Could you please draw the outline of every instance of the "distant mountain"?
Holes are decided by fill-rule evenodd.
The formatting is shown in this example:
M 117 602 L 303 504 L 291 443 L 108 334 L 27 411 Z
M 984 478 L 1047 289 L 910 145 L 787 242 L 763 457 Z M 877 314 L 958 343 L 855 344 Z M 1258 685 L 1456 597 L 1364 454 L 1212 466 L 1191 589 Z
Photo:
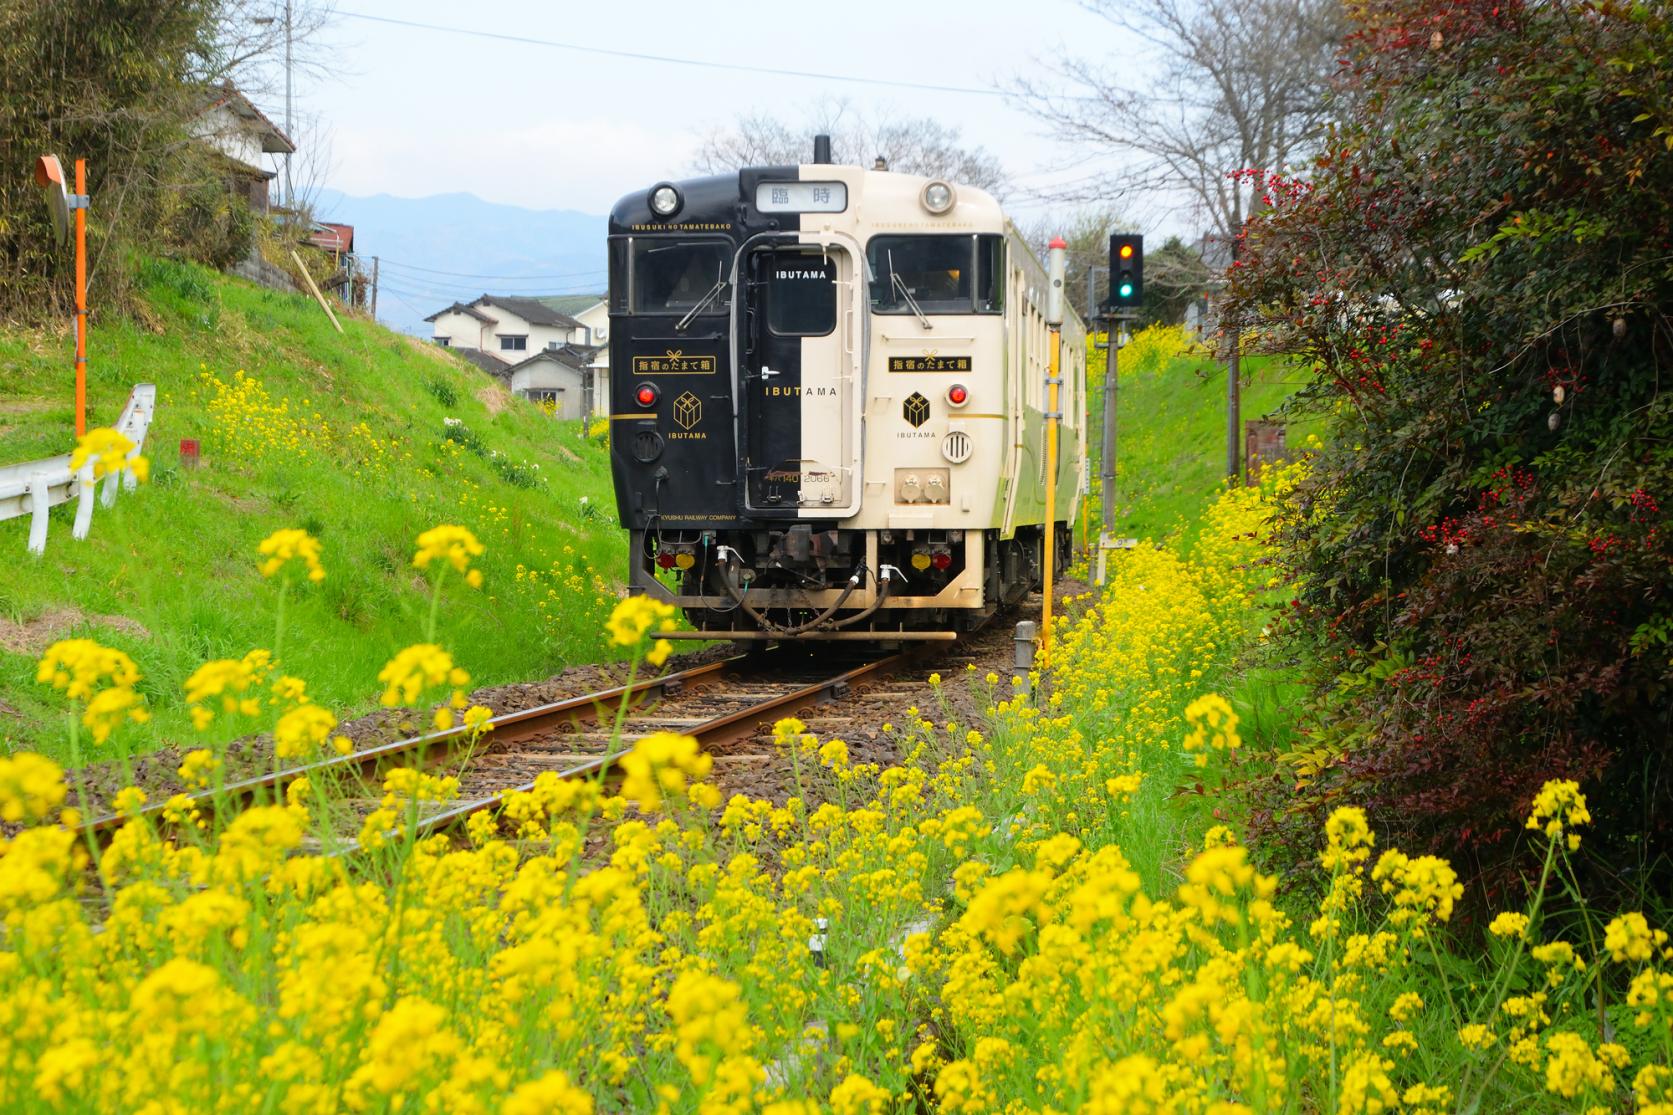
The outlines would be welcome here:
M 422 319 L 456 300 L 467 301 L 483 293 L 530 295 L 600 293 L 606 289 L 606 218 L 568 210 L 533 210 L 485 201 L 465 192 L 404 199 L 385 194 L 362 198 L 324 189 L 315 202 L 318 219 L 354 225 L 357 254 L 368 269 L 373 256 L 381 257 L 379 316 L 388 326 L 426 336 L 430 329 Z

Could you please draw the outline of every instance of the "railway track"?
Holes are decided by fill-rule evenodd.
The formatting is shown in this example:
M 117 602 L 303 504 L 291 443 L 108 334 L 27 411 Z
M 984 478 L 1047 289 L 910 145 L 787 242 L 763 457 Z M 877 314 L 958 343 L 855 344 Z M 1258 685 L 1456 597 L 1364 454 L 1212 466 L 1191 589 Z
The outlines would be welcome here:
M 423 812 L 416 823 L 420 836 L 446 831 L 476 813 L 498 807 L 510 793 L 530 790 L 536 777 L 551 772 L 565 779 L 605 776 L 639 739 L 662 730 L 694 736 L 706 750 L 748 737 L 763 726 L 789 716 L 806 716 L 820 705 L 843 699 L 853 687 L 895 672 L 908 658 L 908 653 L 867 657 L 802 656 L 784 651 L 762 655 L 744 655 L 492 718 L 488 730 L 475 740 L 465 728 L 423 734 L 279 770 L 187 796 L 203 815 L 284 799 L 286 789 L 302 777 L 352 788 L 342 802 L 351 831 L 381 802 L 382 774 L 393 767 L 411 766 L 456 776 L 461 784 L 457 798 Z M 104 813 L 84 825 L 95 839 L 106 839 L 129 818 Z M 136 815 L 162 826 L 165 803 L 147 804 Z M 353 837 L 345 833 L 341 843 L 352 847 Z

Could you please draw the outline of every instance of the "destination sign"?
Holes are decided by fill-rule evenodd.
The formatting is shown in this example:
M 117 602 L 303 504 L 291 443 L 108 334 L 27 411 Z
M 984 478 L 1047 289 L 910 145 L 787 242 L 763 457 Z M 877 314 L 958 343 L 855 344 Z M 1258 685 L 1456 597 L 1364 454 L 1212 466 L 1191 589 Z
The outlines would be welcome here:
M 918 356 L 891 356 L 888 361 L 888 371 L 893 372 L 972 372 L 972 358 L 968 356 L 944 356 L 931 354 Z
M 781 181 L 760 183 L 756 188 L 756 209 L 763 213 L 839 213 L 845 211 L 847 204 L 847 188 L 844 182 Z
M 633 356 L 631 363 L 633 373 L 638 375 L 657 374 L 661 375 L 676 374 L 712 374 L 718 369 L 715 355 L 686 355 L 681 351 L 671 350 L 662 355 L 652 356 Z

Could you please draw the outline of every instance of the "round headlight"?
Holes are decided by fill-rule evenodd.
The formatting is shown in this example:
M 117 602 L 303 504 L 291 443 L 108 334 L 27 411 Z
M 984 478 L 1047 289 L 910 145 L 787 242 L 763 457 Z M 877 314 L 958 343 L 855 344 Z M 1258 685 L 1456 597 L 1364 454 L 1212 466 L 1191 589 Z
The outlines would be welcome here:
M 673 185 L 663 184 L 653 188 L 649 196 L 649 206 L 658 217 L 668 218 L 678 212 L 682 203 L 681 195 Z
M 936 215 L 944 214 L 952 208 L 956 199 L 955 191 L 950 184 L 940 181 L 933 181 L 925 185 L 921 195 L 921 202 L 925 209 Z

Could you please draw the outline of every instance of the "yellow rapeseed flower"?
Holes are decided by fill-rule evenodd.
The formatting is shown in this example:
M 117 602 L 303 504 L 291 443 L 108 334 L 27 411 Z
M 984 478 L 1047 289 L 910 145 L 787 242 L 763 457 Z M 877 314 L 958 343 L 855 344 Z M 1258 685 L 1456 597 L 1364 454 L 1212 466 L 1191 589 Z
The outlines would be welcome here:
M 1574 826 L 1590 823 L 1591 819 L 1584 795 L 1580 792 L 1578 784 L 1572 780 L 1552 780 L 1546 782 L 1535 798 L 1526 825 L 1528 830 L 1542 831 L 1552 841 L 1567 833 L 1567 846 L 1570 851 L 1576 850 L 1580 842 L 1579 836 L 1570 831 Z
M 95 479 L 124 471 L 131 472 L 136 480 L 143 482 L 149 477 L 149 462 L 142 456 L 129 454 L 136 448 L 135 443 L 114 428 L 100 427 L 90 430 L 78 440 L 76 448 L 71 455 L 70 470 L 78 473 L 87 462 L 93 461 Z
M 425 643 L 407 646 L 385 665 L 378 675 L 378 679 L 385 687 L 379 701 L 386 707 L 416 704 L 424 693 L 441 686 L 452 686 L 455 698 L 463 699 L 463 686 L 469 685 L 469 675 L 461 668 L 455 666 L 449 653 L 436 644 Z
M 303 529 L 288 528 L 275 531 L 260 543 L 258 549 L 264 560 L 259 567 L 263 577 L 272 577 L 293 560 L 301 561 L 308 580 L 318 583 L 324 579 L 325 573 L 320 561 L 321 543 Z
M 305 704 L 292 709 L 279 718 L 274 729 L 275 754 L 282 759 L 308 758 L 327 740 L 338 723 L 337 718 L 329 711 L 316 704 Z
M 418 547 L 412 563 L 415 568 L 426 569 L 434 562 L 444 562 L 465 576 L 467 583 L 474 588 L 480 588 L 483 582 L 481 571 L 470 569 L 472 561 L 485 553 L 485 548 L 472 531 L 463 526 L 444 524 L 423 532 L 418 539 Z
M 63 804 L 67 791 L 62 768 L 51 760 L 34 752 L 22 752 L 15 755 L 0 757 L 0 821 L 13 823 L 42 821 Z

